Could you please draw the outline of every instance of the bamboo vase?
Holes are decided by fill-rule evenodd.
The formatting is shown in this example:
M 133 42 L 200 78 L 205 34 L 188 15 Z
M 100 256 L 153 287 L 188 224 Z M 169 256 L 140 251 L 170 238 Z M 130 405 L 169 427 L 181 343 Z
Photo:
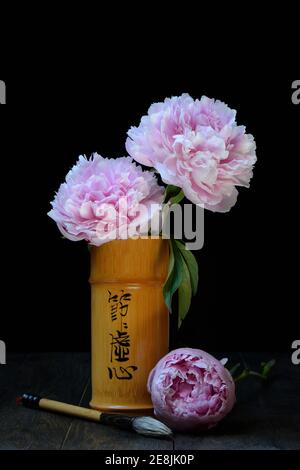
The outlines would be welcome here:
M 114 240 L 99 247 L 91 247 L 91 275 L 90 279 L 92 300 L 92 397 L 90 405 L 94 409 L 103 410 L 132 412 L 136 413 L 150 411 L 152 407 L 151 398 L 147 391 L 147 380 L 149 373 L 161 357 L 168 353 L 169 335 L 169 315 L 164 302 L 162 290 L 167 274 L 169 254 L 168 241 L 161 239 L 140 239 Z

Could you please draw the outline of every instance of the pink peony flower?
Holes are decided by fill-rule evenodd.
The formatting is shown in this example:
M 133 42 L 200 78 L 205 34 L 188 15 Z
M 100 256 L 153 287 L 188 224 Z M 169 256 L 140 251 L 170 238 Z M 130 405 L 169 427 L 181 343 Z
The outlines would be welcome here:
M 162 103 L 156 103 L 150 106 L 147 116 L 142 117 L 139 127 L 132 127 L 128 132 L 126 147 L 129 154 L 139 163 L 156 168 L 165 183 L 179 186 L 190 201 L 212 211 L 226 212 L 235 204 L 238 193 L 236 186 L 249 186 L 253 166 L 256 161 L 255 144 L 253 136 L 245 133 L 245 127 L 237 125 L 235 120 L 236 112 L 223 103 L 203 96 L 200 100 L 193 100 L 187 93 L 181 96 L 167 99 Z
M 151 395 L 156 417 L 164 422 L 174 430 L 187 431 L 204 428 L 209 428 L 215 425 L 230 412 L 235 402 L 235 384 L 229 372 L 223 365 L 224 361 L 219 361 L 209 354 L 201 350 L 188 348 L 181 348 L 173 351 L 164 356 L 150 373 L 148 381 L 148 390 Z
M 72 241 L 85 240 L 91 244 L 98 246 L 110 240 L 117 238 L 126 238 L 148 232 L 148 224 L 151 218 L 160 207 L 163 200 L 163 188 L 159 186 L 153 172 L 144 171 L 134 163 L 130 157 L 124 157 L 116 159 L 106 159 L 95 153 L 90 159 L 80 155 L 78 162 L 70 171 L 66 177 L 66 182 L 61 185 L 52 203 L 52 209 L 48 215 L 57 222 L 58 227 L 63 235 Z

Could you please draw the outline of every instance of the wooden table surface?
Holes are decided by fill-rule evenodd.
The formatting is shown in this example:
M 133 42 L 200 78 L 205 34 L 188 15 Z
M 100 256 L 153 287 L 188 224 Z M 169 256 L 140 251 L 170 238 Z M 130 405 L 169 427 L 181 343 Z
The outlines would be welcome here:
M 257 366 L 261 361 L 275 357 L 277 362 L 269 381 L 264 384 L 253 379 L 238 384 L 237 403 L 231 414 L 216 428 L 197 435 L 185 434 L 176 434 L 173 440 L 163 440 L 145 437 L 122 430 L 40 411 L 31 410 L 16 406 L 16 397 L 22 393 L 27 391 L 74 404 L 88 405 L 90 394 L 90 356 L 85 353 L 34 353 L 25 355 L 17 354 L 8 355 L 6 366 L 0 365 L 0 450 L 25 449 L 90 449 L 123 450 L 142 449 L 155 450 L 248 449 L 300 449 L 300 366 L 291 365 L 291 355 L 268 353 L 226 353 L 233 361 L 242 359 L 252 366 Z M 225 354 L 214 354 L 220 359 Z

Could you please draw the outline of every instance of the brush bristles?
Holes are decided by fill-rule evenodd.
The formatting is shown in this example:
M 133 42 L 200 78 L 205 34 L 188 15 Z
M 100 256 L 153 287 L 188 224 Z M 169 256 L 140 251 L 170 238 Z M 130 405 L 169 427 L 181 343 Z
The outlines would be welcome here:
M 142 434 L 147 436 L 160 437 L 171 437 L 172 433 L 171 429 L 161 422 L 151 417 L 144 416 L 142 417 L 135 417 L 132 423 L 132 427 L 137 433 Z

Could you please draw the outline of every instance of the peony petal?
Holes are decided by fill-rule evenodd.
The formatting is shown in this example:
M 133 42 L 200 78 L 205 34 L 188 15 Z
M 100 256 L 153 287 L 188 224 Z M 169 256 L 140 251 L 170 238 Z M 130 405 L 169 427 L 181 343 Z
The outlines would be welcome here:
M 116 159 L 106 159 L 97 154 L 93 154 L 90 160 L 81 155 L 76 165 L 71 169 L 66 178 L 66 182 L 61 185 L 52 203 L 52 210 L 47 214 L 56 222 L 61 233 L 72 241 L 85 240 L 92 244 L 97 246 L 116 238 L 128 238 L 129 221 L 135 223 L 145 230 L 152 216 L 151 208 L 154 204 L 158 212 L 161 208 L 163 197 L 164 189 L 158 185 L 154 172 L 144 171 L 134 163 L 130 157 L 123 157 Z
M 209 428 L 217 424 L 224 416 L 230 412 L 235 402 L 235 387 L 234 382 L 229 372 L 222 363 L 204 351 L 188 348 L 182 348 L 170 352 L 160 360 L 149 376 L 148 383 L 148 391 L 150 392 L 156 416 L 175 430 L 188 431 L 204 428 Z
M 243 186 L 248 187 L 252 174 L 252 168 L 256 161 L 256 148 L 253 136 L 245 133 L 245 127 L 236 125 L 236 111 L 230 108 L 223 102 L 211 99 L 204 96 L 199 100 L 193 100 L 187 93 L 177 97 L 167 98 L 164 102 L 156 103 L 149 108 L 148 115 L 142 117 L 140 125 L 129 130 L 126 145 L 128 153 L 137 161 L 145 165 L 155 167 L 159 172 L 164 182 L 180 187 L 191 202 L 198 204 L 203 204 L 206 209 L 213 211 L 226 212 L 235 204 L 237 196 L 236 186 Z

